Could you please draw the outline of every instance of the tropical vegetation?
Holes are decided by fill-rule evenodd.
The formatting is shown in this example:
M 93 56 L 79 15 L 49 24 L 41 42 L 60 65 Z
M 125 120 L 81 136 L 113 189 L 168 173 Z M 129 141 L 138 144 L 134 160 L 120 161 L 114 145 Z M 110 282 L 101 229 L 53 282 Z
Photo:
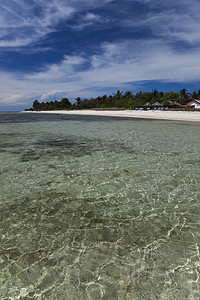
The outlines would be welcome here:
M 26 110 L 54 110 L 95 109 L 134 109 L 143 107 L 144 108 L 149 109 L 155 106 L 161 106 L 165 108 L 177 108 L 182 105 L 186 105 L 187 102 L 193 99 L 200 99 L 200 89 L 198 92 L 188 93 L 186 89 L 183 89 L 179 92 L 169 91 L 171 92 L 160 92 L 156 89 L 149 92 L 143 92 L 141 91 L 135 94 L 135 95 L 130 91 L 123 92 L 119 90 L 115 93 L 109 96 L 105 95 L 93 98 L 87 99 L 82 99 L 79 97 L 77 97 L 72 105 L 68 98 L 63 98 L 59 101 L 55 100 L 56 101 L 39 102 L 38 100 L 34 100 L 32 108 Z

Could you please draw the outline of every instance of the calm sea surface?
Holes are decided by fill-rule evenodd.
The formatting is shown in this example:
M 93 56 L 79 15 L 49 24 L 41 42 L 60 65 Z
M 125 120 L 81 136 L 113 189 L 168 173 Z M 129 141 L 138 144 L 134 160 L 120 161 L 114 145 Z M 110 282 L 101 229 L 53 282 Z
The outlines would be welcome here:
M 200 212 L 200 122 L 181 122 L 104 117 L 56 115 L 23 113 L 0 113 L 0 215 L 1 219 L 0 266 L 0 299 L 101 300 L 148 300 L 155 299 L 174 300 L 199 299 Z

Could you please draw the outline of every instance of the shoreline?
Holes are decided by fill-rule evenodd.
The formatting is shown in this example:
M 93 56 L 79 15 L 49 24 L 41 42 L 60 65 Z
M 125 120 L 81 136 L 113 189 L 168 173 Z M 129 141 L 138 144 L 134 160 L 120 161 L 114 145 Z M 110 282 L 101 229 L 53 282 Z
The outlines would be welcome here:
M 26 113 L 37 113 L 58 114 L 79 115 L 103 116 L 120 117 L 134 118 L 153 119 L 166 120 L 183 121 L 187 121 L 200 122 L 200 113 L 198 110 L 197 112 L 193 111 L 166 111 L 152 110 L 148 111 L 126 110 L 120 111 L 88 110 L 59 110 L 55 111 L 23 111 Z

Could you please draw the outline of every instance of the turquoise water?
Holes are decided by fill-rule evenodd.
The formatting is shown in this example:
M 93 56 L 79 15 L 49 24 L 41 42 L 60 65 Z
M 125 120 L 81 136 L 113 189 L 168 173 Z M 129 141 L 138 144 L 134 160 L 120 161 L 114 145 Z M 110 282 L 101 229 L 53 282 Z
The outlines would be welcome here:
M 200 123 L 116 118 L 19 113 L 0 113 L 0 183 L 1 248 L 0 265 L 0 299 L 43 299 L 62 300 L 107 299 L 133 300 L 166 299 L 199 299 L 199 247 L 200 185 Z

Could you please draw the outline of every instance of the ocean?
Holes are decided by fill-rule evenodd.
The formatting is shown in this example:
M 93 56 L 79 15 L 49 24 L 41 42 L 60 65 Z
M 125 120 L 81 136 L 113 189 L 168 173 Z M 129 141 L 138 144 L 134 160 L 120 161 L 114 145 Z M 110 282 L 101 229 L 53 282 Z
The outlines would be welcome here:
M 99 300 L 149 300 L 153 299 L 166 300 L 199 300 L 200 208 L 200 122 L 167 121 L 143 119 L 91 116 L 21 113 L 0 113 L 0 215 L 1 219 L 0 282 L 0 299 Z

